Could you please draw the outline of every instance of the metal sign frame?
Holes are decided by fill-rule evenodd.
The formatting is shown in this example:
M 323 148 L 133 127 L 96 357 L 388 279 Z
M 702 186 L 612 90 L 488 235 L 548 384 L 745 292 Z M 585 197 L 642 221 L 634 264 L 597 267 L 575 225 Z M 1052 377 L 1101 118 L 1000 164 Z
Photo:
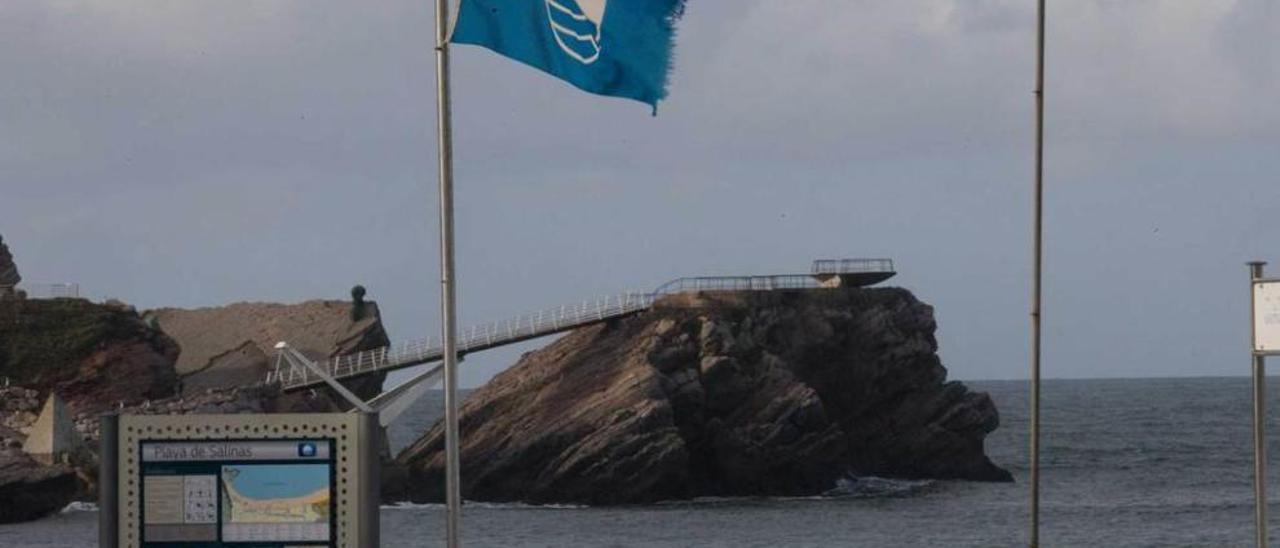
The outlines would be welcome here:
M 1259 278 L 1252 281 L 1253 336 L 1252 347 L 1254 354 L 1269 356 L 1280 356 L 1280 323 L 1271 323 L 1263 318 L 1273 316 L 1280 317 L 1280 278 Z M 1263 300 L 1270 304 L 1266 307 L 1260 306 Z M 1264 297 L 1264 292 L 1269 294 Z
M 103 547 L 142 548 L 143 489 L 143 444 L 170 442 L 255 442 L 315 440 L 329 440 L 330 458 L 318 462 L 331 463 L 331 519 L 333 546 L 348 548 L 377 546 L 379 541 L 380 468 L 381 428 L 375 413 L 332 413 L 325 414 L 151 415 L 104 415 L 101 419 L 101 439 L 99 499 L 100 519 L 99 545 Z

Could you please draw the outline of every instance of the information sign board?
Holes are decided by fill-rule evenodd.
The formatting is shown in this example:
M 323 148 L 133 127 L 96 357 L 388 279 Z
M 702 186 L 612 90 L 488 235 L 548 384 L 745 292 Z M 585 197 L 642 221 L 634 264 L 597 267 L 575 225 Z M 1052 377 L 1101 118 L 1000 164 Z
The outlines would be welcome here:
M 120 416 L 103 419 L 119 421 L 104 431 L 104 436 L 115 431 L 115 486 L 105 485 L 114 493 L 113 504 L 100 504 L 115 514 L 115 545 L 133 548 L 251 546 L 257 548 L 330 547 L 365 546 L 377 538 L 379 443 L 380 428 L 374 415 L 357 414 L 227 415 Z
M 1259 353 L 1274 354 L 1280 354 L 1280 279 L 1254 282 L 1254 350 Z

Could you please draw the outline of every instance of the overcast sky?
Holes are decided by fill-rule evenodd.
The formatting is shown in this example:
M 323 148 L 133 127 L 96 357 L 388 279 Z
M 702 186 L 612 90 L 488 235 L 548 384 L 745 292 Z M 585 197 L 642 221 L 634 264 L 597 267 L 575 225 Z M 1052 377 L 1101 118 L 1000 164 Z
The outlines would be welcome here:
M 817 257 L 889 256 L 897 260 L 900 284 L 937 308 L 941 357 L 956 379 L 1024 378 L 1027 371 L 1034 62 L 1034 1 L 692 0 L 680 30 L 671 96 L 654 119 L 643 104 L 585 94 L 545 75 L 476 47 L 454 48 L 460 318 L 464 326 L 626 289 L 648 289 L 681 275 L 800 273 Z M 367 286 L 397 342 L 439 332 L 432 14 L 430 1 L 3 0 L 0 11 L 0 228 L 28 282 L 76 281 L 94 298 L 115 297 L 144 307 L 217 305 L 236 301 L 344 298 L 353 283 Z M 1247 259 L 1280 257 L 1280 2 L 1267 0 L 1074 0 L 1049 3 L 1045 374 L 1049 377 L 1247 375 Z M 517 357 L 512 349 L 468 357 L 463 383 L 476 386 Z

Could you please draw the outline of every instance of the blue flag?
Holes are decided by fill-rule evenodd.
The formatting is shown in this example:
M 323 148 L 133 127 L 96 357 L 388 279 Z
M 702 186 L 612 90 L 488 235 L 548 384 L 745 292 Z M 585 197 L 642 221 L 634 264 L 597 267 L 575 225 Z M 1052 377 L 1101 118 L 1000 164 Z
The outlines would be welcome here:
M 589 92 L 638 100 L 655 107 L 664 98 L 671 65 L 675 23 L 682 13 L 685 0 L 461 0 L 451 42 L 479 45 L 544 71 Z

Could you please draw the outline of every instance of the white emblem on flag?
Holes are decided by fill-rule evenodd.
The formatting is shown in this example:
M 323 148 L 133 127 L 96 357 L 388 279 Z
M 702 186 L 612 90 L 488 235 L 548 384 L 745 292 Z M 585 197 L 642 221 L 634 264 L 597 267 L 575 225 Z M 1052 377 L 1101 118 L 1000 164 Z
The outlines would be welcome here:
M 607 0 L 545 0 L 549 23 L 559 47 L 572 58 L 586 65 L 594 63 L 599 57 L 601 49 L 601 35 Z

